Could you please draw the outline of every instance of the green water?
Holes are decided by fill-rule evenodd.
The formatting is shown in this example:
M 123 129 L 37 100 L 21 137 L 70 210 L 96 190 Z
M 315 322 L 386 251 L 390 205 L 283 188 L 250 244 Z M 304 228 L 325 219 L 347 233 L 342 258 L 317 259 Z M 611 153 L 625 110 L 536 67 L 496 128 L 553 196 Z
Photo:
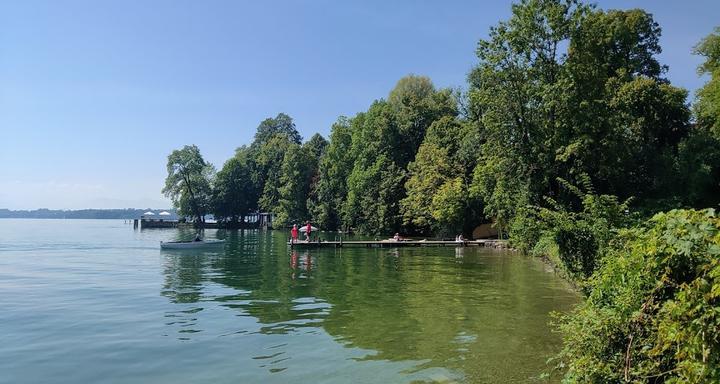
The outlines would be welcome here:
M 579 298 L 539 261 L 509 253 L 475 248 L 331 249 L 291 252 L 285 245 L 285 232 L 206 230 L 206 237 L 228 239 L 226 246 L 202 251 L 160 251 L 159 242 L 193 235 L 175 230 L 134 230 L 120 220 L 0 220 L 0 383 L 394 383 L 427 382 L 490 383 L 537 382 L 536 377 L 546 368 L 546 359 L 559 348 L 559 339 L 548 329 L 549 311 L 567 311 Z

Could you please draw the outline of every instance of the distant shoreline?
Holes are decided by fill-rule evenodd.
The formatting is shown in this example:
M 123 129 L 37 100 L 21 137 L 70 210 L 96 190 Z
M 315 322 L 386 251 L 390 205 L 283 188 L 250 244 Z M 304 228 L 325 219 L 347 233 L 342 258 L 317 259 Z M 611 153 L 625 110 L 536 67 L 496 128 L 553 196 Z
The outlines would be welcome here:
M 26 210 L 18 210 L 0 209 L 0 219 L 106 219 L 123 220 L 138 219 L 146 212 L 150 211 L 156 214 L 163 211 L 171 212 L 174 217 L 174 209 L 156 209 L 146 208 L 144 209 L 130 208 L 124 209 L 92 209 L 70 210 L 54 210 L 48 209 Z

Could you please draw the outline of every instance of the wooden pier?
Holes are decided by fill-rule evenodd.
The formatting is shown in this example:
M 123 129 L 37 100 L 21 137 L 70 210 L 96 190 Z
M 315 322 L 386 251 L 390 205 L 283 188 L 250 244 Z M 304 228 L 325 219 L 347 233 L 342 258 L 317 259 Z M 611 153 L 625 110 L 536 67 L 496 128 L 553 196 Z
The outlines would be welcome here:
M 383 240 L 327 241 L 309 241 L 311 242 L 302 241 L 292 242 L 288 241 L 287 244 L 290 248 L 332 248 L 351 247 L 384 248 L 407 247 L 463 247 L 474 246 L 505 249 L 509 248 L 507 240 L 487 239 L 489 240 L 473 240 L 463 241 L 441 240 L 405 240 L 401 241 Z

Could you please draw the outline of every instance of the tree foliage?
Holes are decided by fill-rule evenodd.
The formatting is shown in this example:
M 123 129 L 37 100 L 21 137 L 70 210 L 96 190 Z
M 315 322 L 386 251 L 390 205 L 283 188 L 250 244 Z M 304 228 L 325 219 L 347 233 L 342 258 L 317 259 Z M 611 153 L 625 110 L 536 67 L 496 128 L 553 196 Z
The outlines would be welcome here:
M 399 231 L 403 224 L 401 209 L 401 202 L 406 196 L 405 182 L 408 170 L 408 164 L 414 160 L 429 127 L 435 122 L 445 117 L 453 117 L 457 115 L 457 105 L 451 90 L 436 90 L 429 78 L 411 75 L 400 80 L 390 93 L 388 101 L 380 100 L 374 102 L 367 112 L 359 114 L 351 122 L 351 136 L 350 157 L 353 161 L 353 167 L 347 177 L 347 197 L 342 209 L 342 225 L 346 228 L 355 228 L 362 232 L 373 233 L 385 233 Z
M 342 116 L 331 128 L 330 140 L 322 156 L 319 160 L 318 171 L 318 179 L 316 183 L 315 192 L 308 204 L 313 219 L 320 227 L 335 230 L 340 229 L 341 223 L 340 213 L 347 194 L 347 179 L 352 169 L 354 161 L 350 153 L 352 142 L 350 121 Z
M 427 76 L 409 75 L 400 79 L 385 99 L 375 100 L 368 109 L 349 119 L 341 117 L 332 127 L 329 141 L 316 134 L 304 144 L 292 118 L 282 112 L 259 123 L 253 142 L 223 167 L 213 187 L 213 209 L 220 220 L 235 221 L 254 209 L 277 213 L 280 224 L 309 219 L 325 228 L 374 233 L 402 232 L 432 235 L 471 231 L 478 224 L 490 221 L 529 251 L 541 238 L 539 229 L 530 230 L 537 208 L 555 209 L 560 206 L 569 213 L 583 212 L 582 201 L 563 185 L 584 185 L 587 180 L 597 196 L 617 196 L 618 202 L 633 197 L 633 208 L 645 212 L 680 206 L 700 207 L 720 203 L 720 139 L 716 130 L 718 53 L 718 32 L 706 37 L 694 50 L 707 60 L 698 70 L 711 79 L 699 94 L 694 108 L 697 123 L 692 125 L 686 91 L 673 86 L 663 77 L 667 68 L 659 61 L 661 27 L 645 10 L 603 10 L 576 0 L 522 0 L 512 6 L 510 19 L 499 22 L 477 46 L 478 65 L 470 72 L 468 92 L 437 89 Z M 192 199 L 178 195 L 177 203 L 192 211 Z
M 253 179 L 253 168 L 250 156 L 251 152 L 248 147 L 243 146 L 238 149 L 234 157 L 228 160 L 217 174 L 215 180 L 213 191 L 213 213 L 217 221 L 225 221 L 231 223 L 231 225 L 239 225 L 247 214 L 257 209 L 258 196 L 259 192 Z
M 281 169 L 286 152 L 291 146 L 300 144 L 302 139 L 296 128 L 292 118 L 285 114 L 281 113 L 274 118 L 269 118 L 260 123 L 257 129 L 254 140 L 250 147 L 251 153 L 255 167 L 254 179 L 260 192 L 258 203 L 259 209 L 268 212 L 273 212 L 277 207 L 280 197 L 280 185 Z
M 479 41 L 477 52 L 480 61 L 469 77 L 471 85 L 470 98 L 474 110 L 482 111 L 480 117 L 484 131 L 485 141 L 481 149 L 481 158 L 475 173 L 474 191 L 486 202 L 486 214 L 499 218 L 500 223 L 509 220 L 525 198 L 537 205 L 544 194 L 552 193 L 551 175 L 558 173 L 555 161 L 557 145 L 556 133 L 561 132 L 564 125 L 560 117 L 564 90 L 567 86 L 562 76 L 564 56 L 560 47 L 565 42 L 589 8 L 571 1 L 538 1 L 530 0 L 513 5 L 511 18 L 490 29 L 489 39 Z
M 307 200 L 311 190 L 312 179 L 315 173 L 317 160 L 313 157 L 314 153 L 306 147 L 296 144 L 292 144 L 285 152 L 280 172 L 278 195 L 278 202 L 274 210 L 276 217 L 275 221 L 277 225 L 284 226 L 288 226 L 297 223 L 302 223 L 310 218 L 307 207 Z
M 698 92 L 695 107 L 698 123 L 709 128 L 712 131 L 716 138 L 720 139 L 720 27 L 716 27 L 714 32 L 703 39 L 694 49 L 694 53 L 705 58 L 704 63 L 699 66 L 698 73 L 702 75 L 709 75 L 710 79 Z
M 171 199 L 180 215 L 193 217 L 196 222 L 201 222 L 206 214 L 210 211 L 211 203 L 211 184 L 214 173 L 214 167 L 203 159 L 197 146 L 185 146 L 179 150 L 175 150 L 168 156 L 167 167 L 168 175 L 162 192 Z
M 295 144 L 301 144 L 302 138 L 298 132 L 292 118 L 284 113 L 280 113 L 274 118 L 268 118 L 262 121 L 257 128 L 254 138 L 253 146 L 261 146 L 269 142 L 274 137 L 279 135 L 284 137 L 289 141 Z
M 661 29 L 649 13 L 639 9 L 602 11 L 574 1 L 545 1 L 525 0 L 513 6 L 511 19 L 492 28 L 489 39 L 480 41 L 477 53 L 480 61 L 469 77 L 471 110 L 477 111 L 483 130 L 483 142 L 470 190 L 471 194 L 483 200 L 486 213 L 502 227 L 513 227 L 512 220 L 523 220 L 526 205 L 546 206 L 546 196 L 573 209 L 580 209 L 574 198 L 557 180 L 580 183 L 583 177 L 589 177 L 598 194 L 616 195 L 620 200 L 635 197 L 635 204 L 641 208 L 658 207 L 660 201 L 674 201 L 678 204 L 694 205 L 711 200 L 708 196 L 714 165 L 708 163 L 692 181 L 705 190 L 695 199 L 684 198 L 677 182 L 689 176 L 680 169 L 699 162 L 682 149 L 706 139 L 697 135 L 693 139 L 686 91 L 671 85 L 662 76 L 666 68 L 657 60 Z
M 461 150 L 468 142 L 467 138 L 478 138 L 473 133 L 473 126 L 452 116 L 444 116 L 436 121 L 430 126 L 413 162 L 408 165 L 408 178 L 405 184 L 406 196 L 401 202 L 404 226 L 413 226 L 419 231 L 425 233 L 449 234 L 462 232 L 465 223 L 471 221 L 477 224 L 475 215 L 468 214 L 469 202 L 467 188 L 468 180 L 467 176 L 473 168 L 475 163 L 472 158 L 468 159 L 466 152 Z
M 399 205 L 399 197 L 403 196 L 403 185 L 405 177 L 404 171 L 385 155 L 381 155 L 371 165 L 361 168 L 357 162 L 348 179 L 348 192 L 347 199 L 343 206 L 343 221 L 345 226 L 354 228 L 361 233 L 372 234 L 381 234 L 400 229 L 401 219 Z

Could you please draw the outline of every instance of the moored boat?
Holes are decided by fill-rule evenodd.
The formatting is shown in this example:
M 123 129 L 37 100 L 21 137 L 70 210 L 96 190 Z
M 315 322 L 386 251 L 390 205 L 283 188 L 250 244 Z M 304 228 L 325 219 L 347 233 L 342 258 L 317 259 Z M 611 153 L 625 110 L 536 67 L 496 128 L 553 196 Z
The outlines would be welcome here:
M 166 242 L 161 241 L 160 245 L 161 249 L 189 249 L 220 245 L 224 244 L 226 240 L 202 240 L 198 241 L 188 241 Z

